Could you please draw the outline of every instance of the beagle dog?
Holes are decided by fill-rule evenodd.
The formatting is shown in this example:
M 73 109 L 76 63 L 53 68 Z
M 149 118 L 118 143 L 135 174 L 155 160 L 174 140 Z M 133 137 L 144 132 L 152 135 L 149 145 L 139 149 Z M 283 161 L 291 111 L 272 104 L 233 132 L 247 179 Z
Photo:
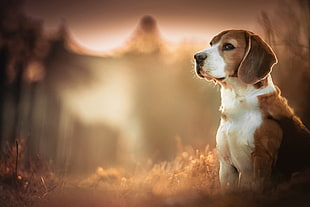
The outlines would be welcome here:
M 226 30 L 215 36 L 210 43 L 211 47 L 201 51 L 194 55 L 196 63 L 196 72 L 199 77 L 216 82 L 221 85 L 221 119 L 216 138 L 217 149 L 220 163 L 219 178 L 222 189 L 237 189 L 260 191 L 274 182 L 278 183 L 290 178 L 292 173 L 300 171 L 310 166 L 310 132 L 287 104 L 287 100 L 281 96 L 279 88 L 274 85 L 270 74 L 273 66 L 278 62 L 272 48 L 257 35 L 251 32 L 242 30 Z

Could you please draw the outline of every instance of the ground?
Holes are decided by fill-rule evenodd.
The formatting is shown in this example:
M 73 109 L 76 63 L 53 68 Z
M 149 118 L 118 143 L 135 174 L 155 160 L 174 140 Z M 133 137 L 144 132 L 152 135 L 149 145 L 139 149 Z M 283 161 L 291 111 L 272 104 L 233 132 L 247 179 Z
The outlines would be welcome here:
M 191 206 L 195 207 L 204 206 L 220 207 L 231 206 L 293 206 L 306 207 L 309 203 L 310 183 L 309 174 L 295 175 L 294 181 L 280 186 L 276 189 L 266 194 L 255 194 L 243 192 L 225 194 L 221 193 L 218 180 L 218 162 L 215 150 L 208 147 L 203 151 L 195 150 L 188 146 L 185 150 L 177 155 L 174 160 L 153 164 L 150 160 L 145 163 L 136 164 L 135 169 L 113 168 L 106 168 L 98 167 L 94 173 L 88 176 L 59 175 L 55 173 L 48 167 L 41 164 L 35 169 L 42 169 L 31 172 L 19 172 L 16 178 L 14 175 L 14 170 L 2 171 L 0 193 L 0 206 L 6 207 L 13 206 L 34 206 L 45 207 L 64 206 L 68 207 L 73 206 L 78 207 L 91 206 L 95 207 L 99 206 L 120 207 L 124 206 L 129 207 L 174 207 Z

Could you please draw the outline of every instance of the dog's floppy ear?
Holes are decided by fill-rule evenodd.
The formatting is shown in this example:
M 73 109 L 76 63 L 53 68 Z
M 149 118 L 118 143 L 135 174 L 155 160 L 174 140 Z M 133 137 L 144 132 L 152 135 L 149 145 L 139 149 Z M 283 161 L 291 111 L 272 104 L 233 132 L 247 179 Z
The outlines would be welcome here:
M 247 43 L 246 52 L 239 66 L 238 73 L 238 77 L 245 83 L 249 84 L 253 84 L 265 78 L 271 71 L 273 66 L 277 63 L 277 59 L 274 53 L 268 44 L 262 40 L 259 36 L 252 33 L 246 31 L 245 36 Z

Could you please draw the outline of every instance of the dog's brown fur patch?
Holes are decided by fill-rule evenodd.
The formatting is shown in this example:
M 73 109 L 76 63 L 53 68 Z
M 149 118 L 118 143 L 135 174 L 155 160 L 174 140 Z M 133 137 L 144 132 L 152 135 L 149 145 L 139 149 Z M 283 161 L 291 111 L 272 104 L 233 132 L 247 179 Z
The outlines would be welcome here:
M 310 144 L 310 132 L 297 116 L 295 115 L 293 110 L 289 107 L 285 98 L 280 95 L 281 94 L 280 89 L 276 86 L 276 92 L 270 94 L 258 96 L 259 104 L 263 114 L 263 123 L 260 128 L 257 129 L 254 136 L 256 148 L 253 154 L 254 157 L 265 157 L 267 163 L 261 163 L 262 165 L 266 165 L 272 169 L 273 169 L 273 176 L 276 180 L 283 179 L 288 179 L 291 175 L 293 173 L 304 169 L 310 167 L 310 158 L 309 154 Z M 256 166 L 261 169 L 263 166 Z

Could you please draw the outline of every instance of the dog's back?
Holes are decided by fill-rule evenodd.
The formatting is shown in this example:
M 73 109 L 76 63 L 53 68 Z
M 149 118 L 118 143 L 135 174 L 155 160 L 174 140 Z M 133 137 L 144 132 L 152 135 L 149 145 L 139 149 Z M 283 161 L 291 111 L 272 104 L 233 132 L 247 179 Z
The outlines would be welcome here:
M 278 123 L 282 131 L 282 141 L 278 153 L 276 163 L 275 163 L 272 175 L 273 179 L 278 182 L 289 179 L 294 172 L 299 172 L 304 170 L 310 167 L 310 158 L 309 154 L 310 146 L 310 132 L 297 116 L 296 116 L 291 108 L 287 105 L 287 100 L 280 95 L 280 91 L 277 87 L 277 93 L 269 95 L 259 97 L 260 105 L 264 112 L 267 119 L 271 119 Z

